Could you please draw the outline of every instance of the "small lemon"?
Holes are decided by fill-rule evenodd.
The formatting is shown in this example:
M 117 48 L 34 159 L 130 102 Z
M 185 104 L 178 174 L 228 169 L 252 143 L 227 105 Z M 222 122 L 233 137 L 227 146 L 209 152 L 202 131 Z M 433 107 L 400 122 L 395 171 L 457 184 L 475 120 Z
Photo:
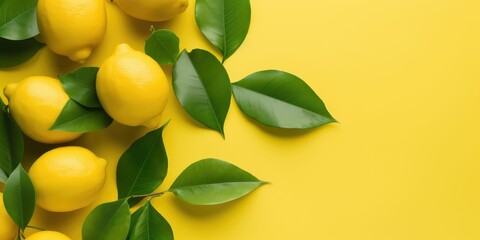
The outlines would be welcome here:
M 163 71 L 157 63 L 149 56 L 141 52 L 133 50 L 128 44 L 121 44 L 116 47 L 115 53 L 103 63 L 98 71 L 96 85 L 97 94 L 102 105 L 105 110 L 114 120 L 125 125 L 132 126 L 138 126 L 142 125 L 151 128 L 155 128 L 160 126 L 160 115 L 167 103 L 169 91 L 167 80 Z
M 142 20 L 153 21 L 165 21 L 173 18 L 184 12 L 187 8 L 189 4 L 189 0 L 116 0 L 116 2 L 121 9 L 126 13 L 131 16 Z
M 42 76 L 29 77 L 18 83 L 12 83 L 7 85 L 4 90 L 5 95 L 9 101 L 9 111 L 15 121 L 26 135 L 39 142 L 53 144 L 67 142 L 78 138 L 82 134 L 60 131 L 50 131 L 49 129 L 54 123 L 56 119 L 69 99 L 69 97 L 65 92 L 59 80 L 50 77 Z
M 50 49 L 57 54 L 67 56 L 73 61 L 83 63 L 90 55 L 92 51 L 103 39 L 106 29 L 106 21 L 107 23 L 106 13 L 105 0 L 38 0 L 37 9 L 37 16 L 38 24 L 42 38 Z
M 51 231 L 40 231 L 42 232 L 38 232 L 26 238 L 25 240 L 70 240 L 72 239 L 63 234 L 59 232 Z
M 48 151 L 37 159 L 29 170 L 29 174 L 36 191 L 36 204 L 46 210 L 54 212 L 67 212 L 82 208 L 92 203 L 98 196 L 105 182 L 106 161 L 83 147 L 70 146 L 68 147 L 61 147 Z
M 18 228 L 17 228 L 16 224 L 12 221 L 10 217 L 6 211 L 3 201 L 3 193 L 0 193 L 0 235 L 2 240 L 14 240 L 17 235 Z

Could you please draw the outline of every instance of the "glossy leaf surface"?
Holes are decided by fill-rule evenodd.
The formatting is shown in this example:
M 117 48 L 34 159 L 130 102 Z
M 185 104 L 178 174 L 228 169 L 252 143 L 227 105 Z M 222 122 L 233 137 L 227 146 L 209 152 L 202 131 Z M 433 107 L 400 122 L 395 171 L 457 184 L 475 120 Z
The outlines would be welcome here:
M 102 107 L 96 93 L 96 78 L 99 67 L 81 67 L 70 73 L 60 76 L 59 78 L 62 83 L 64 89 L 67 93 L 71 99 L 84 106 L 89 107 Z
M 117 201 L 102 204 L 98 206 L 88 215 L 83 224 L 82 231 L 82 240 L 113 240 L 126 239 L 129 230 L 131 217 L 129 210 L 129 206 L 126 199 L 122 199 Z
M 147 239 L 152 240 L 174 240 L 173 232 L 171 227 L 167 221 L 153 206 L 150 201 L 147 201 L 144 206 L 139 213 L 140 214 L 133 229 L 130 240 L 143 240 Z
M 70 132 L 78 132 L 80 133 L 97 131 L 105 128 L 109 126 L 113 121 L 111 117 L 101 108 L 89 108 L 82 106 L 74 101 L 70 99 L 66 104 L 50 130 L 60 130 Z
M 0 3 L 0 38 L 12 40 L 24 40 L 35 36 L 39 34 L 36 16 L 36 8 L 37 0 L 2 0 Z
M 241 169 L 230 163 L 216 159 L 205 159 L 194 163 L 185 169 L 177 178 L 169 190 L 182 200 L 188 203 L 196 205 L 210 205 L 219 204 L 231 201 L 246 195 L 261 185 L 265 183 L 255 177 L 251 174 Z
M 133 195 L 141 195 L 151 193 L 160 186 L 166 176 L 168 167 L 168 159 L 162 137 L 163 131 L 166 125 L 162 127 L 152 131 L 134 142 L 123 154 L 120 159 L 117 166 L 117 178 L 118 198 L 122 198 L 129 197 Z M 128 201 L 131 205 L 139 202 L 142 198 L 133 198 Z
M 35 190 L 30 178 L 21 165 L 19 165 L 12 173 L 6 182 L 5 187 L 3 193 L 3 199 L 5 206 L 6 210 L 10 216 L 20 229 L 25 229 L 28 225 L 34 213 L 35 209 Z
M 147 40 L 145 46 L 145 53 L 151 57 L 155 60 L 160 64 L 173 64 L 176 62 L 179 52 L 179 38 L 170 30 L 163 29 L 154 31 Z
M 201 31 L 205 36 L 223 55 L 223 62 L 232 55 L 241 45 L 246 37 L 249 29 L 251 16 L 250 0 L 218 0 L 214 1 L 208 0 L 196 0 L 195 16 L 197 24 Z
M 291 74 L 285 72 L 273 70 L 268 70 L 255 73 L 233 84 L 233 92 L 237 103 L 241 110 L 248 116 L 268 126 L 283 128 L 306 129 L 321 126 L 328 123 L 335 122 L 335 119 L 331 116 L 322 100 L 317 95 L 303 80 Z
M 228 75 L 222 64 L 210 53 L 204 50 L 196 49 L 190 53 L 183 51 L 174 67 L 173 78 L 173 87 L 176 95 L 180 103 L 190 116 L 207 127 L 217 131 L 224 135 L 224 124 L 230 104 L 231 98 L 231 87 Z

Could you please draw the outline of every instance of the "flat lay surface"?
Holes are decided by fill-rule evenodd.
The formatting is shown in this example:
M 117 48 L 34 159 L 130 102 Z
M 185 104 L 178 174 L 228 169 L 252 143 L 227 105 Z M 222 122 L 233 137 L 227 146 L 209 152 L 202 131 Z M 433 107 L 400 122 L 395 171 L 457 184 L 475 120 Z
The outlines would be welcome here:
M 197 123 L 184 111 L 172 92 L 161 121 L 172 120 L 164 130 L 163 137 L 169 160 L 168 176 L 158 191 L 167 189 L 183 169 L 195 161 L 211 157 L 226 160 L 270 183 L 239 200 L 217 206 L 191 206 L 167 194 L 152 201 L 157 210 L 170 222 L 177 240 L 259 240 L 264 239 L 387 240 L 480 239 L 480 124 L 480 56 L 480 2 L 472 0 L 407 0 L 399 1 L 377 0 L 343 0 L 339 1 L 309 0 L 294 1 L 251 0 L 252 16 L 249 34 L 238 51 L 224 63 L 231 80 L 235 82 L 254 72 L 269 69 L 283 70 L 301 77 L 321 97 L 330 112 L 339 122 L 311 130 L 282 130 L 266 127 L 246 118 L 233 100 L 225 124 L 225 140 L 220 134 Z M 86 208 L 67 213 L 51 213 L 37 207 L 31 225 L 62 232 L 75 240 L 81 240 L 81 223 L 96 205 L 117 198 L 115 174 L 118 159 L 131 143 L 148 131 L 142 127 L 129 127 L 114 123 L 108 129 L 93 133 L 89 133 L 66 145 L 84 146 L 107 161 L 107 180 L 99 198 Z M 124 42 L 142 52 L 152 24 L 129 17 L 114 4 L 107 1 L 108 24 L 105 38 L 82 66 L 99 66 L 113 52 L 116 45 Z M 58 77 L 81 66 L 44 48 L 34 58 L 14 68 L 0 70 L 0 87 L 36 75 Z M 173 20 L 153 24 L 156 29 L 168 28 L 179 36 L 181 49 L 203 48 L 220 55 L 204 38 L 195 23 L 193 0 L 187 11 Z M 59 145 L 43 145 L 27 139 L 24 165 L 27 170 L 37 157 Z M 172 66 L 162 66 L 171 83 Z M 29 229 L 27 235 L 37 232 Z

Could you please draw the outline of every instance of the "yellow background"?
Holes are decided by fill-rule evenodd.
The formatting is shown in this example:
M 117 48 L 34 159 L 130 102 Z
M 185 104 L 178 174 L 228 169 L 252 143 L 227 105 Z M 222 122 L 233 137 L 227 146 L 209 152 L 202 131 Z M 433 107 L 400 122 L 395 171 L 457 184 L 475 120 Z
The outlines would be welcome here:
M 163 135 L 170 161 L 169 175 L 160 190 L 166 189 L 183 169 L 195 161 L 208 157 L 225 159 L 272 183 L 235 202 L 213 207 L 196 207 L 184 204 L 169 195 L 154 200 L 155 206 L 171 223 L 177 240 L 262 240 L 266 239 L 385 240 L 461 240 L 480 239 L 480 58 L 480 0 L 302 0 L 296 1 L 252 0 L 252 22 L 249 34 L 241 48 L 225 64 L 232 81 L 236 81 L 256 71 L 267 69 L 279 69 L 294 73 L 306 81 L 323 99 L 331 112 L 340 122 L 310 131 L 285 131 L 264 127 L 245 118 L 233 102 L 225 125 L 226 141 L 218 133 L 203 128 L 188 117 L 172 94 L 164 119 L 173 119 Z M 115 170 L 117 160 L 123 151 L 147 130 L 114 125 L 101 132 L 87 134 L 71 144 L 86 146 L 109 162 L 105 189 L 95 204 L 115 199 Z M 99 66 L 119 42 L 126 42 L 141 50 L 149 33 L 149 23 L 127 17 L 114 4 L 108 3 L 108 27 L 105 39 L 86 65 Z M 1 86 L 34 75 L 58 76 L 79 66 L 45 48 L 37 56 L 21 66 L 0 72 Z M 33 225 L 64 232 L 75 240 L 79 240 L 81 225 L 93 205 L 83 210 L 61 214 L 36 210 Z M 187 12 L 176 19 L 154 26 L 171 29 L 181 37 L 181 48 L 202 48 L 214 51 L 201 35 L 194 22 L 194 1 Z M 55 146 L 45 146 L 27 140 L 27 167 L 38 155 Z

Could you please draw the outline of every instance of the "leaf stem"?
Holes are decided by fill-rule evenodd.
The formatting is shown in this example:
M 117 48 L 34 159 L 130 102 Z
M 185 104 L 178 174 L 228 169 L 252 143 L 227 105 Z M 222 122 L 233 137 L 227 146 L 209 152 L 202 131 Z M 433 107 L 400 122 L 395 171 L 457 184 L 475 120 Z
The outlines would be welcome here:
M 168 191 L 164 191 L 160 192 L 147 194 L 137 195 L 132 195 L 131 198 L 138 198 L 153 197 L 158 197 L 163 195 Z
M 46 229 L 34 226 L 26 226 L 26 228 L 30 228 L 35 229 L 41 231 L 46 231 Z
M 151 33 L 155 32 L 156 30 L 154 26 L 152 24 L 149 29 Z

